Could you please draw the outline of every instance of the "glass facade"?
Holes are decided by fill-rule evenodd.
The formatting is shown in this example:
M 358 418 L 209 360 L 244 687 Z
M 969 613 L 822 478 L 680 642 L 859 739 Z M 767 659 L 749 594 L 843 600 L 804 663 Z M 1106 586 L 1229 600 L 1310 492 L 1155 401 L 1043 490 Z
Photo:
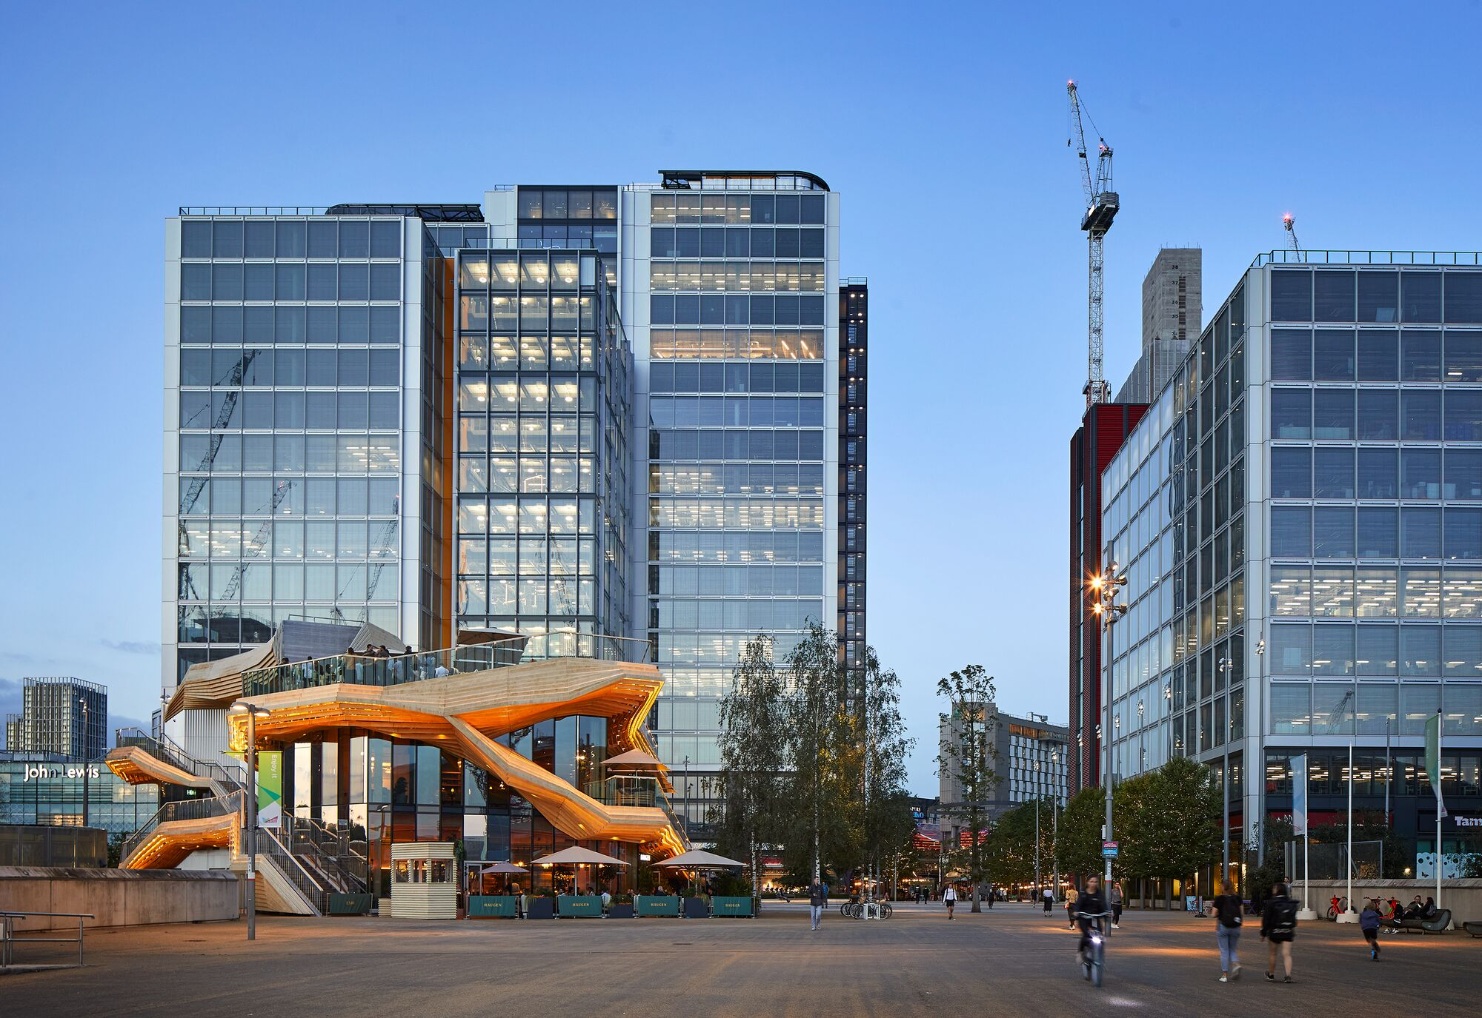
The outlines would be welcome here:
M 85 789 L 87 826 L 118 833 L 133 833 L 154 815 L 160 804 L 158 786 L 152 784 L 130 785 L 95 760 L 89 762 L 52 755 L 8 754 L 0 760 L 0 825 L 83 826 Z
M 1122 777 L 1155 767 L 1171 754 L 1196 756 L 1222 770 L 1236 817 L 1259 814 L 1281 795 L 1272 755 L 1357 742 L 1371 755 L 1387 741 L 1413 759 L 1427 718 L 1441 710 L 1449 750 L 1482 747 L 1482 271 L 1457 267 L 1257 265 L 1246 275 L 1103 475 L 1105 559 L 1126 569 L 1128 616 L 1112 628 L 1113 772 Z M 1408 802 L 1402 824 L 1412 838 L 1424 798 Z M 1265 786 L 1243 780 L 1246 759 L 1267 767 Z M 1456 778 L 1457 796 L 1477 796 L 1476 788 Z
M 627 481 L 631 356 L 600 258 L 592 250 L 463 251 L 459 254 L 456 391 L 457 588 L 454 607 L 460 626 L 524 633 L 537 653 L 593 655 L 597 635 L 624 635 L 629 631 L 627 579 L 629 517 Z
M 658 663 L 667 685 L 650 721 L 661 760 L 688 783 L 681 796 L 698 822 L 718 758 L 718 699 L 748 638 L 772 635 L 780 658 L 811 621 L 839 626 L 846 664 L 861 666 L 864 642 L 864 457 L 866 290 L 863 279 L 839 287 L 838 197 L 808 173 L 665 171 L 662 185 L 525 185 L 488 190 L 481 214 L 464 206 L 344 206 L 321 213 L 185 209 L 168 227 L 166 484 L 178 548 L 167 564 L 165 690 L 190 666 L 263 642 L 289 616 L 371 622 L 426 650 L 453 646 L 457 629 L 519 631 L 533 656 L 613 654 Z M 850 356 L 840 359 L 841 320 L 848 318 Z
M 837 245 L 837 201 L 807 181 L 737 179 L 718 175 L 690 182 L 693 189 L 634 194 L 635 228 L 646 229 L 648 257 L 634 260 L 643 271 L 626 293 L 631 320 L 648 323 L 635 346 L 649 355 L 638 376 L 646 381 L 647 485 L 646 632 L 666 681 L 654 721 L 659 757 L 685 781 L 679 799 L 694 831 L 705 815 L 709 776 L 719 768 L 719 701 L 746 641 L 761 633 L 774 638 L 776 658 L 783 658 L 811 621 L 834 625 L 840 598 L 838 511 L 840 283 L 830 252 Z M 859 656 L 863 614 L 863 586 L 855 590 L 857 641 L 843 640 Z M 855 540 L 863 555 L 862 503 Z M 862 459 L 854 483 L 857 497 L 863 494 Z
M 169 266 L 178 276 L 167 329 L 167 463 L 175 528 L 173 621 L 166 631 L 167 670 L 177 679 L 191 663 L 223 657 L 267 640 L 278 623 L 291 615 L 369 621 L 392 631 L 417 628 L 402 619 L 403 497 L 421 494 L 403 481 L 421 457 L 404 446 L 407 407 L 415 414 L 423 371 L 404 366 L 406 306 L 425 304 L 417 272 L 421 250 L 404 251 L 406 231 L 401 217 L 183 217 L 171 222 Z

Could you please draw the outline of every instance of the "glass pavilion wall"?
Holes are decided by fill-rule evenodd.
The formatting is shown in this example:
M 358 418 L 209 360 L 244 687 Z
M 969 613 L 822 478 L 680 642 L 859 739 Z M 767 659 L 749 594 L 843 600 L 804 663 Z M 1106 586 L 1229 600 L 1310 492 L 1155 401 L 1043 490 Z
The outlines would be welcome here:
M 1434 838 L 1434 805 L 1419 756 L 1425 720 L 1441 709 L 1446 743 L 1442 780 L 1447 796 L 1476 797 L 1482 757 L 1482 270 L 1419 263 L 1413 264 L 1258 265 L 1251 269 L 1103 476 L 1108 559 L 1128 566 L 1128 617 L 1113 628 L 1114 773 L 1122 777 L 1155 767 L 1170 754 L 1191 754 L 1225 772 L 1235 830 L 1243 817 L 1290 809 L 1289 756 L 1312 753 L 1314 819 L 1337 819 L 1348 789 L 1347 745 L 1356 742 L 1354 782 L 1357 807 L 1382 810 L 1389 787 L 1393 827 L 1427 846 Z M 1255 780 L 1245 780 L 1247 760 L 1261 769 Z

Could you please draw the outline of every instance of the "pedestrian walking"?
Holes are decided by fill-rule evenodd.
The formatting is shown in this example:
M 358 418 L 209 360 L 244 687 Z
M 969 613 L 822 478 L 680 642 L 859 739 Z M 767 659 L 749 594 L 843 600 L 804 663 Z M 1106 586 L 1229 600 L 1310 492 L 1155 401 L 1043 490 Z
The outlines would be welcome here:
M 948 884 L 944 890 L 943 895 L 943 900 L 946 905 L 949 921 L 955 918 L 954 914 L 955 904 L 957 900 L 957 895 L 955 885 Z
M 828 886 L 820 879 L 815 879 L 809 888 L 811 929 L 816 932 L 820 929 L 822 915 L 828 903 Z
M 1237 948 L 1243 920 L 1242 915 L 1243 902 L 1240 896 L 1229 892 L 1228 875 L 1223 882 L 1224 891 L 1215 898 L 1213 904 L 1216 921 L 1217 943 L 1220 957 L 1221 973 L 1219 981 L 1223 983 L 1238 979 L 1241 970 Z
M 1118 929 L 1123 908 L 1123 890 L 1120 881 L 1114 881 L 1109 896 L 1109 902 L 1112 913 L 1111 925 L 1113 929 Z
M 1065 902 L 1065 909 L 1067 913 L 1068 923 L 1068 928 L 1073 930 L 1077 928 L 1076 918 L 1075 920 L 1076 905 L 1079 895 L 1078 889 L 1072 884 L 1067 888 Z
M 1046 917 L 1051 915 L 1054 894 L 1052 888 L 1042 888 L 1043 910 Z
M 1359 924 L 1364 937 L 1370 948 L 1371 959 L 1377 962 L 1379 958 L 1380 947 L 1378 941 L 1378 935 L 1381 919 L 1378 899 L 1369 899 L 1360 915 Z
M 1280 954 L 1284 968 L 1284 982 L 1292 983 L 1292 967 L 1291 944 L 1294 939 L 1296 927 L 1297 903 L 1289 897 L 1287 885 L 1283 883 L 1273 885 L 1271 898 L 1267 900 L 1262 917 L 1261 938 L 1269 943 L 1269 957 L 1266 979 L 1274 982 L 1277 959 Z

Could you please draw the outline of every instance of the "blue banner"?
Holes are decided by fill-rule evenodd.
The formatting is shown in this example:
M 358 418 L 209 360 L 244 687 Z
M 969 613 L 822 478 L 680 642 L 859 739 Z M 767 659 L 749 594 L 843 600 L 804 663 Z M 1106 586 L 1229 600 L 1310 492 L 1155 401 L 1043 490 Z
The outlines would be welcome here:
M 1295 835 L 1306 835 L 1308 824 L 1308 759 L 1305 753 L 1291 758 L 1292 793 L 1293 809 L 1292 813 L 1293 831 Z

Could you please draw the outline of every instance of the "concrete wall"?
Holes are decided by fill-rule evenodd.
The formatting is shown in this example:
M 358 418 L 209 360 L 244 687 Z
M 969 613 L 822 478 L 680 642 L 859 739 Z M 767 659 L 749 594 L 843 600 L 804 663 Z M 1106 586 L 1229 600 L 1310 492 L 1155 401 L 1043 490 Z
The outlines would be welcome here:
M 1441 894 L 1437 898 L 1435 880 L 1355 880 L 1352 885 L 1353 906 L 1361 911 L 1365 898 L 1379 896 L 1383 901 L 1392 896 L 1407 906 L 1416 894 L 1423 899 L 1436 896 L 1439 907 L 1452 910 L 1453 923 L 1458 927 L 1465 921 L 1482 921 L 1482 879 L 1453 879 L 1441 881 Z M 1306 901 L 1321 917 L 1325 915 L 1332 896 L 1348 896 L 1347 881 L 1312 880 L 1310 894 L 1304 894 L 1302 883 L 1299 879 L 1292 886 L 1292 897 Z
M 0 867 L 0 910 L 12 912 L 91 913 L 97 918 L 85 921 L 88 928 L 97 927 L 226 920 L 239 918 L 239 879 L 235 874 L 222 872 L 140 871 L 30 867 Z M 17 921 L 16 930 L 40 930 L 75 926 L 75 920 L 37 918 Z

